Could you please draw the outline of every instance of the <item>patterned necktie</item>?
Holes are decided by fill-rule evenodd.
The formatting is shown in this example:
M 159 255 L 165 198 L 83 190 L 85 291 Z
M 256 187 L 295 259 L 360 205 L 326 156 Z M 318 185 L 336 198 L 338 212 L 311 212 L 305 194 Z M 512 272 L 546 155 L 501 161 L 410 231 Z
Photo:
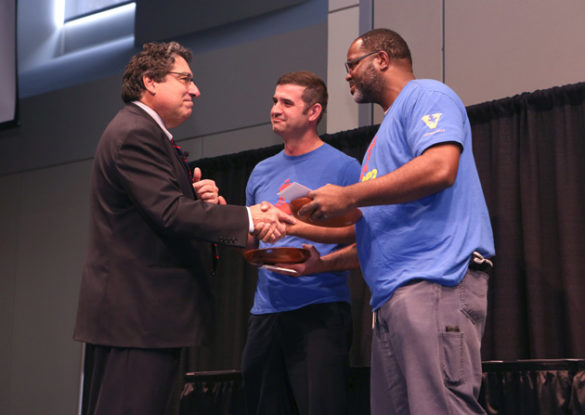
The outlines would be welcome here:
M 188 153 L 184 152 L 178 144 L 171 138 L 170 140 L 177 153 L 179 157 L 183 162 L 189 176 L 192 182 L 193 182 L 194 178 L 193 177 L 193 173 L 191 170 L 187 160 Z

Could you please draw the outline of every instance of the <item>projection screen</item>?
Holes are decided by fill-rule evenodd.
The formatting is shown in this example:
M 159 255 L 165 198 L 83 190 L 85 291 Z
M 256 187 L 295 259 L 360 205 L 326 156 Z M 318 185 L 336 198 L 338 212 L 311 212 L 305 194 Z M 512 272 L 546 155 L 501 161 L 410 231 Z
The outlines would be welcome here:
M 16 124 L 17 118 L 17 80 L 16 57 L 16 0 L 2 0 L 0 3 L 0 84 L 2 87 L 0 89 L 0 128 L 8 127 Z

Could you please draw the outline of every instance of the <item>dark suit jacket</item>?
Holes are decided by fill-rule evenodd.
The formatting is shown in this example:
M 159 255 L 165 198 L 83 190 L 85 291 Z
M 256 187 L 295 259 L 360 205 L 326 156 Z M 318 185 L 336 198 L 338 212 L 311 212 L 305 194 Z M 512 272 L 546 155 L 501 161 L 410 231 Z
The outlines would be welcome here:
M 204 343 L 211 320 L 212 296 L 209 277 L 211 255 L 209 242 L 242 247 L 246 244 L 248 229 L 248 215 L 244 206 L 214 205 L 197 200 L 185 167 L 164 132 L 149 115 L 136 105 L 129 104 L 119 112 L 107 127 L 97 147 L 91 179 L 91 216 L 88 252 L 83 272 L 74 338 L 80 341 L 107 346 L 150 348 L 185 347 Z

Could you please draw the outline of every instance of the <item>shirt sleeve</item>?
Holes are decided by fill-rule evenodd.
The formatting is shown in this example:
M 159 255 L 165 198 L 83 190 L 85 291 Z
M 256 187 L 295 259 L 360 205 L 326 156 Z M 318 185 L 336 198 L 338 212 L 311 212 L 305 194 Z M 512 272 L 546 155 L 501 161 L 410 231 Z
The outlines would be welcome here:
M 353 158 L 349 158 L 343 170 L 343 181 L 342 186 L 346 186 L 357 183 L 359 179 L 361 171 L 361 166 L 359 162 Z
M 438 91 L 430 91 L 422 90 L 412 98 L 410 109 L 404 112 L 406 118 L 405 123 L 406 127 L 406 137 L 409 145 L 413 150 L 414 156 L 420 156 L 425 150 L 434 145 L 446 142 L 455 142 L 463 147 L 464 135 L 464 119 L 460 106 L 453 98 L 442 92 Z

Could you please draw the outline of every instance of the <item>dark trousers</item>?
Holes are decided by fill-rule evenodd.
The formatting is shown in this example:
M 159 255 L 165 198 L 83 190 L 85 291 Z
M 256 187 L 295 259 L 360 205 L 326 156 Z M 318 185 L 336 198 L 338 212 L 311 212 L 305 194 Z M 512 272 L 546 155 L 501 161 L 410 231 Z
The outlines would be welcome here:
M 347 386 L 349 367 L 349 352 L 352 334 L 352 324 L 349 304 L 341 302 L 310 305 L 297 310 L 263 315 L 253 315 L 249 317 L 247 342 L 242 355 L 242 369 L 247 407 L 249 415 L 271 415 L 290 414 L 313 415 L 342 415 L 347 413 Z
M 86 352 L 91 358 L 86 360 L 86 365 L 91 362 L 85 371 L 88 384 L 84 398 L 86 410 L 85 415 L 163 415 L 178 375 L 177 371 L 180 359 L 180 349 L 149 349 L 121 348 L 86 344 Z

